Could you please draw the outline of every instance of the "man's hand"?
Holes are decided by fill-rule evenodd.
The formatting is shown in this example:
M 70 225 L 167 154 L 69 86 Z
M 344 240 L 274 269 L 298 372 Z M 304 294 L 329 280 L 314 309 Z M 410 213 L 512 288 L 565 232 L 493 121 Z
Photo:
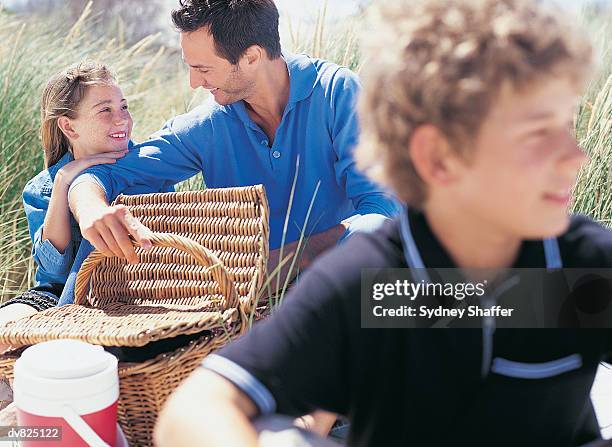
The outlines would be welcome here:
M 95 248 L 107 256 L 115 256 L 126 259 L 133 264 L 139 262 L 130 238 L 130 234 L 145 249 L 150 249 L 152 245 L 150 240 L 151 230 L 145 226 L 131 214 L 126 206 L 122 205 L 106 206 L 95 208 L 88 213 L 81 214 L 79 223 L 83 237 L 90 241 Z
M 81 233 L 97 250 L 110 257 L 115 256 L 126 259 L 131 263 L 137 263 L 138 259 L 129 236 L 131 235 L 145 250 L 151 249 L 152 245 L 150 240 L 151 230 L 145 226 L 129 212 L 128 208 L 123 205 L 109 206 L 106 201 L 106 197 L 102 188 L 92 181 L 85 181 L 73 187 L 68 194 L 70 208 L 81 229 Z

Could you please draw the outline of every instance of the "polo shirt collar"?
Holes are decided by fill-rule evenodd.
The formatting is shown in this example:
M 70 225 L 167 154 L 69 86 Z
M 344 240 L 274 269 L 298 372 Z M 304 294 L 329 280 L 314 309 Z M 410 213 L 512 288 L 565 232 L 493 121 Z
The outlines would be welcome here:
M 435 268 L 457 268 L 448 252 L 441 244 L 431 230 L 425 215 L 420 211 L 410 208 L 408 214 L 411 229 L 415 242 L 425 266 Z M 528 267 L 537 268 L 543 268 L 546 264 L 542 240 L 525 240 L 522 244 L 517 258 L 512 268 L 524 268 Z
M 315 87 L 317 79 L 317 71 L 315 65 L 309 57 L 303 54 L 295 54 L 284 52 L 283 57 L 287 65 L 290 81 L 290 90 L 289 103 L 296 103 L 309 97 Z
M 299 102 L 308 98 L 313 91 L 317 81 L 317 71 L 315 66 L 311 59 L 306 55 L 283 52 L 282 57 L 286 63 L 289 76 L 290 88 L 290 92 L 288 102 L 286 107 L 286 111 L 290 110 Z M 257 126 L 251 119 L 246 111 L 245 102 L 242 100 L 235 103 L 221 107 L 227 111 L 233 111 L 248 127 L 257 128 Z
M 446 249 L 441 244 L 432 232 L 425 216 L 423 213 L 413 208 L 409 208 L 408 213 L 410 228 L 416 245 L 425 266 L 435 268 L 454 268 L 455 265 Z

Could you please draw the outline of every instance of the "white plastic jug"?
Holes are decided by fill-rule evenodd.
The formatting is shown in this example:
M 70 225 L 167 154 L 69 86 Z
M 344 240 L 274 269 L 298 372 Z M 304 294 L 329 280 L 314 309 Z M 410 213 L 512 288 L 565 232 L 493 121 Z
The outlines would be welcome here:
M 17 419 L 20 427 L 49 427 L 49 429 L 22 434 L 38 436 L 38 439 L 22 439 L 22 447 L 69 446 L 73 447 L 100 446 L 117 446 L 117 404 L 119 396 L 119 384 L 116 358 L 101 347 L 75 340 L 55 340 L 28 347 L 15 363 L 13 388 L 14 400 L 17 410 Z

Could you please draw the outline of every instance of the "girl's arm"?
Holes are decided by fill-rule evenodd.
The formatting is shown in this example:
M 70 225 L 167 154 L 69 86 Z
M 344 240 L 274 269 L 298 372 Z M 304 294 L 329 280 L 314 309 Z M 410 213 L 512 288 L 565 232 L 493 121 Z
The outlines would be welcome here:
M 70 213 L 67 201 L 67 194 L 69 185 L 66 181 L 66 177 L 62 173 L 60 168 L 53 183 L 52 192 L 47 212 L 44 221 L 41 237 L 42 240 L 49 240 L 59 253 L 64 254 L 71 241 L 71 232 Z
M 44 222 L 48 213 L 53 186 L 48 178 L 42 182 L 36 178 L 27 184 L 23 193 L 23 203 L 26 214 L 32 246 L 32 256 L 37 267 L 36 279 L 45 283 L 63 283 L 73 261 L 73 249 L 58 251 L 49 239 L 43 239 Z

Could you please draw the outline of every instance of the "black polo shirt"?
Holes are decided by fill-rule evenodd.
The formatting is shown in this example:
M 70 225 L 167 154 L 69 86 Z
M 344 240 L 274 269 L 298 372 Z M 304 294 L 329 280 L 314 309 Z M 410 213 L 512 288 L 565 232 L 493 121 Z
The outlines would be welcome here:
M 538 372 L 529 378 L 493 371 L 483 380 L 481 373 L 482 351 L 482 330 L 475 329 L 361 329 L 360 324 L 360 291 L 361 269 L 368 267 L 406 267 L 399 232 L 399 222 L 395 219 L 374 233 L 357 235 L 313 264 L 286 298 L 278 313 L 255 327 L 244 337 L 205 360 L 204 365 L 230 379 L 250 395 L 261 411 L 300 415 L 316 409 L 323 409 L 348 416 L 351 422 L 349 446 L 488 445 L 579 445 L 600 436 L 589 394 L 598 364 L 611 351 L 612 339 L 608 330 L 536 330 L 500 329 L 495 332 L 492 360 L 502 359 L 517 371 Z M 564 267 L 612 267 L 612 233 L 585 217 L 573 216 L 569 230 L 557 239 Z M 427 267 L 453 267 L 450 257 L 432 234 L 423 215 L 412 211 L 409 217 L 415 241 Z M 542 267 L 546 264 L 542 241 L 524 241 L 514 267 Z

